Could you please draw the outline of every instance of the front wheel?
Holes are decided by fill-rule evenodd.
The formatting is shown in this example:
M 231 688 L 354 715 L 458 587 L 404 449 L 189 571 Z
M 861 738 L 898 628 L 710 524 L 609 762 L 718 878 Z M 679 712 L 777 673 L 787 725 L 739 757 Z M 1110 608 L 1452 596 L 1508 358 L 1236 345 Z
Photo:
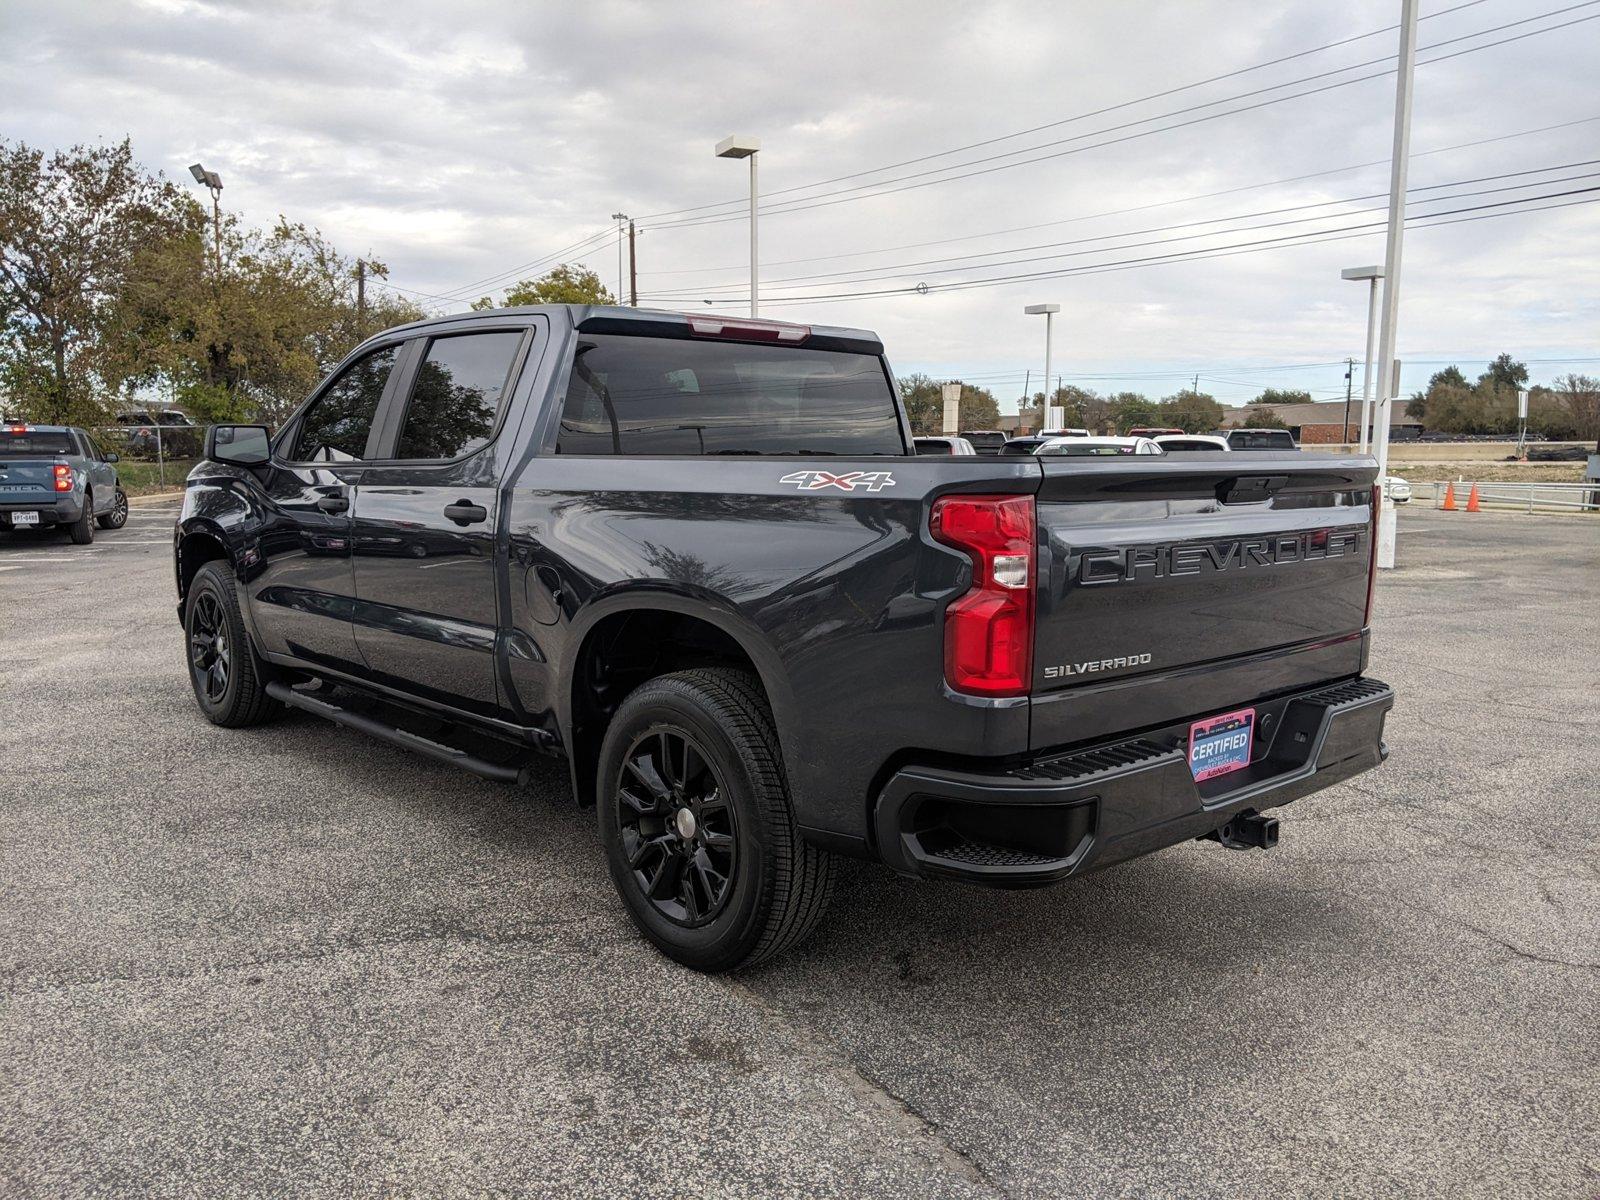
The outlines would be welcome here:
M 112 507 L 107 513 L 95 518 L 101 529 L 111 530 L 120 529 L 126 524 L 129 513 L 128 497 L 120 485 L 115 491 Z
M 210 561 L 202 566 L 191 583 L 186 603 L 185 631 L 191 682 L 199 708 L 212 723 L 231 728 L 251 726 L 270 720 L 283 710 L 265 691 L 265 666 L 254 652 L 238 606 L 234 577 L 224 564 Z
M 746 672 L 704 668 L 662 676 L 639 687 L 622 703 L 606 732 L 600 755 L 597 795 L 599 823 L 612 878 L 636 927 L 670 958 L 701 971 L 724 971 L 750 965 L 786 950 L 813 931 L 825 911 L 834 873 L 830 856 L 801 840 L 796 827 L 770 711 L 755 679 Z

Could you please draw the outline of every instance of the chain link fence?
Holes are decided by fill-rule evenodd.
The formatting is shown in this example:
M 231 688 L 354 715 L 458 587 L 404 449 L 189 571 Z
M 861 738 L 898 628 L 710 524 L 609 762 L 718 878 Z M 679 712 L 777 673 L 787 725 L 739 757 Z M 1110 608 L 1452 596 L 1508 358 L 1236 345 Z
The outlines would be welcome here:
M 127 422 L 93 428 L 92 433 L 103 450 L 119 455 L 118 475 L 129 494 L 161 492 L 180 488 L 187 473 L 201 456 L 205 429 L 182 419 L 170 419 L 148 423 Z

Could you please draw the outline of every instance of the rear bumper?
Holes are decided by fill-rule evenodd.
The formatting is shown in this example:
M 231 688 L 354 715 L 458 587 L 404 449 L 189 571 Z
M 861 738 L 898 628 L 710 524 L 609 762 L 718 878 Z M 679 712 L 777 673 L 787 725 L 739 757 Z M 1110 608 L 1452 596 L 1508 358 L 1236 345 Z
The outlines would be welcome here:
M 81 518 L 85 497 L 75 493 L 69 493 L 36 500 L 20 501 L 0 501 L 0 528 L 12 529 L 11 514 L 18 512 L 36 512 L 40 514 L 40 525 L 72 524 Z
M 1196 784 L 1187 765 L 1188 719 L 1129 739 L 1108 742 L 989 773 L 912 766 L 893 775 L 877 800 L 874 822 L 878 853 L 892 867 L 908 874 L 953 878 L 1005 887 L 1039 886 L 1214 832 L 1239 812 L 1280 806 L 1378 765 L 1388 754 L 1382 739 L 1384 720 L 1395 699 L 1391 687 L 1374 679 L 1358 679 L 1256 703 L 1258 730 L 1250 767 Z

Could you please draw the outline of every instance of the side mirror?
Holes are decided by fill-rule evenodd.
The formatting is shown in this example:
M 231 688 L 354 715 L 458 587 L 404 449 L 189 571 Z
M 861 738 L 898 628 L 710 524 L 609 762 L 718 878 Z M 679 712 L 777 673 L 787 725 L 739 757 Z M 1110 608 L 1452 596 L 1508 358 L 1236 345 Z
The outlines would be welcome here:
M 218 425 L 207 428 L 204 450 L 205 456 L 208 460 L 249 467 L 265 465 L 270 459 L 270 441 L 268 427 L 256 425 Z
M 120 462 L 120 456 L 114 452 L 104 454 L 104 461 L 110 464 L 114 464 Z

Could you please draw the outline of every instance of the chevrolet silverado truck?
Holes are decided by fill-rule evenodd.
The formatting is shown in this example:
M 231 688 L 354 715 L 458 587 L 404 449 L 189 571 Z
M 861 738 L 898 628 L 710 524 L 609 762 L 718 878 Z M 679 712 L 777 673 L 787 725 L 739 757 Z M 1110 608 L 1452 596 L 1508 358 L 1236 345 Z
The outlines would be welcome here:
M 1367 457 L 1279 453 L 1088 457 L 919 456 L 881 343 L 867 331 L 609 307 L 536 306 L 446 317 L 389 330 L 358 347 L 281 427 L 212 427 L 174 529 L 176 585 L 191 680 L 200 711 L 217 726 L 251 726 L 291 707 L 498 781 L 526 781 L 537 754 L 564 757 L 577 803 L 593 807 L 611 876 L 632 922 L 668 956 L 701 970 L 729 970 L 782 952 L 818 925 L 839 855 L 877 860 L 904 874 L 1008 887 L 1043 885 L 1195 838 L 1237 849 L 1272 847 L 1279 829 L 1271 811 L 1380 763 L 1392 689 L 1368 676 L 1375 464 Z
M 119 455 L 104 452 L 87 431 L 76 427 L 14 423 L 0 426 L 0 530 L 65 528 L 74 544 L 92 543 L 96 524 L 105 530 L 121 528 L 128 519 L 128 501 L 115 469 Z

